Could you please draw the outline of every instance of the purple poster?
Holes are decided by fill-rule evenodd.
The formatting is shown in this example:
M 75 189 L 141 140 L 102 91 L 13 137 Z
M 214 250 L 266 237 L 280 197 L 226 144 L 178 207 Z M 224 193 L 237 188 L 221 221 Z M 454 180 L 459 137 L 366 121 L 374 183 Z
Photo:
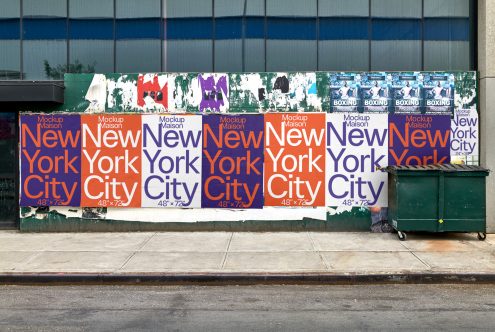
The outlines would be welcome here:
M 20 206 L 80 206 L 81 188 L 80 184 L 81 178 L 80 172 L 81 168 L 81 124 L 79 115 L 55 115 L 46 114 L 42 115 L 20 115 L 20 147 L 21 169 L 20 189 L 21 193 Z
M 421 165 L 441 163 L 450 163 L 450 115 L 411 115 L 389 114 L 389 165 Z
M 264 122 L 263 115 L 231 115 L 227 116 L 219 115 L 208 115 L 203 117 L 203 150 L 202 173 L 203 184 L 202 207 L 213 208 L 263 208 L 263 163 L 264 143 L 263 132 Z

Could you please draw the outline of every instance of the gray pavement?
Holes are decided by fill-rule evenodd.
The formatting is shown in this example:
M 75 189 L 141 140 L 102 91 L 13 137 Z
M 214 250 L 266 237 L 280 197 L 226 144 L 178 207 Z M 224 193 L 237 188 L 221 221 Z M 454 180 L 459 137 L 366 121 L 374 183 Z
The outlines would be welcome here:
M 288 285 L 227 286 L 223 287 L 174 286 L 63 286 L 56 287 L 34 286 L 0 286 L 0 331 L 241 331 L 450 331 L 492 331 L 495 324 L 495 288 L 491 285 L 443 285 Z
M 252 274 L 281 274 L 294 275 L 307 273 L 333 275 L 410 274 L 495 274 L 495 235 L 488 235 L 486 241 L 479 241 L 474 234 L 408 234 L 408 241 L 398 241 L 396 234 L 352 233 L 322 233 L 312 232 L 290 233 L 286 232 L 270 233 L 192 232 L 136 233 L 22 233 L 14 231 L 0 231 L 0 274 L 109 274 L 113 275 L 140 274 Z

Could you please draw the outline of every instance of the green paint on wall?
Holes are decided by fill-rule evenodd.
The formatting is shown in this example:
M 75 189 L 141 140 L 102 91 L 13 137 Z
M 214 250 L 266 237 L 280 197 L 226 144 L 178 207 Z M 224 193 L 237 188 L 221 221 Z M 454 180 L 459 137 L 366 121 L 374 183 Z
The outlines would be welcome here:
M 65 87 L 64 94 L 64 104 L 59 107 L 58 111 L 81 113 L 86 110 L 90 103 L 85 98 L 87 92 L 90 86 L 94 76 L 94 74 L 64 74 L 64 83 Z
M 261 74 L 253 74 L 233 73 L 229 75 L 229 80 L 230 84 L 229 89 L 229 99 L 230 111 L 233 113 L 259 113 L 259 111 L 262 107 L 261 104 L 251 90 L 243 89 L 242 84 L 243 80 L 241 79 L 247 77 L 247 75 L 256 75 L 261 76 Z
M 332 231 L 370 231 L 371 223 L 371 214 L 368 208 L 353 207 L 351 211 L 347 211 L 332 215 L 329 213 L 327 213 L 327 230 Z
M 327 220 L 321 220 L 309 218 L 303 218 L 299 220 L 276 220 L 241 220 L 198 222 L 185 223 L 181 222 L 151 222 L 77 218 L 69 217 L 54 210 L 48 212 L 48 209 L 38 208 L 36 214 L 32 214 L 34 208 L 21 208 L 21 218 L 20 223 L 21 231 L 28 232 L 46 232 L 99 231 L 366 231 L 370 231 L 371 217 L 368 209 L 354 208 L 350 211 L 333 215 L 327 214 Z
M 330 86 L 329 73 L 327 72 L 316 72 L 317 88 L 317 95 L 320 99 L 322 104 L 322 111 L 325 112 L 330 112 Z

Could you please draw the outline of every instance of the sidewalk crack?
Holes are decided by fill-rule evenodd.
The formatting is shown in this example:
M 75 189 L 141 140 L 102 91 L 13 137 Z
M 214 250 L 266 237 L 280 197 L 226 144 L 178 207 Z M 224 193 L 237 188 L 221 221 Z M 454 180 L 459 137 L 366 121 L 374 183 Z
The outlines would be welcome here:
M 307 235 L 312 245 L 313 249 L 318 255 L 320 258 L 320 259 L 325 267 L 326 270 L 331 270 L 331 268 L 327 263 L 322 254 L 316 247 L 314 240 L 312 237 L 310 232 L 306 232 Z
M 410 253 L 415 257 L 422 263 L 430 270 L 433 268 L 427 263 L 427 262 L 422 259 L 417 255 L 416 254 L 416 253 L 411 250 L 410 249 Z
M 232 232 L 228 242 L 228 244 L 223 258 L 222 261 L 220 269 L 223 270 L 225 265 L 228 253 L 231 245 L 232 239 L 234 235 L 234 233 Z
M 118 270 L 122 270 L 125 265 L 144 247 L 157 233 L 158 232 L 156 232 L 151 235 L 151 236 L 144 240 L 136 250 L 129 255 Z
M 14 263 L 14 267 L 10 270 L 12 271 L 16 271 L 23 270 L 23 267 L 29 266 L 29 264 L 36 260 L 38 257 L 46 251 L 41 251 L 37 252 L 31 252 L 31 255 L 28 256 L 20 261 L 16 263 Z

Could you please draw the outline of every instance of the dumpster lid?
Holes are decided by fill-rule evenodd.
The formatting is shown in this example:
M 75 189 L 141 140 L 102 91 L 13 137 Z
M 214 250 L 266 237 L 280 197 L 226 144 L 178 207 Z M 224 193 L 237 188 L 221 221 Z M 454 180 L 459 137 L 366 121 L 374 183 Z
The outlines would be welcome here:
M 480 166 L 471 165 L 455 164 L 432 164 L 428 165 L 398 165 L 388 166 L 381 169 L 388 172 L 405 171 L 431 171 L 454 172 L 489 172 L 491 171 Z

